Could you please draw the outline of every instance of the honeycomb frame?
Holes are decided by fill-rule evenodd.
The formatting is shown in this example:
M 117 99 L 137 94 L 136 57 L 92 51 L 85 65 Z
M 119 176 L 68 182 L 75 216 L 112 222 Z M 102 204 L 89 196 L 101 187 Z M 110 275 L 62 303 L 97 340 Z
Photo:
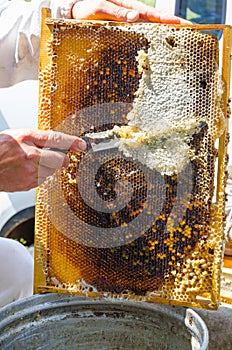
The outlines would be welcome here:
M 213 136 L 212 142 L 204 141 L 207 134 L 207 126 L 201 121 L 197 136 L 192 135 L 186 144 L 195 144 L 200 149 L 205 145 L 213 161 L 209 165 L 213 175 L 199 195 L 195 192 L 193 201 L 185 200 L 180 206 L 187 203 L 189 214 L 173 230 L 174 217 L 167 219 L 167 213 L 176 197 L 176 174 L 164 174 L 165 183 L 161 181 L 166 192 L 167 200 L 164 211 L 156 217 L 156 227 L 134 238 L 133 233 L 141 223 L 135 222 L 123 237 L 121 244 L 125 249 L 109 242 L 107 235 L 102 235 L 102 245 L 97 248 L 95 238 L 99 231 L 88 232 L 89 237 L 80 226 L 79 233 L 82 240 L 70 238 L 71 232 L 65 238 L 55 227 L 62 227 L 64 221 L 67 226 L 75 227 L 77 222 L 71 220 L 68 213 L 66 218 L 59 204 L 63 192 L 62 183 L 69 184 L 65 199 L 69 206 L 75 207 L 72 212 L 77 216 L 80 212 L 86 221 L 92 212 L 92 226 L 102 227 L 102 222 L 108 214 L 98 217 L 84 205 L 76 204 L 82 201 L 76 189 L 77 164 L 80 164 L 80 155 L 69 153 L 71 164 L 67 171 L 60 171 L 37 189 L 35 233 L 35 268 L 34 293 L 49 292 L 69 293 L 83 295 L 141 300 L 177 305 L 213 309 L 218 308 L 220 301 L 220 281 L 224 244 L 224 213 L 228 134 L 230 75 L 230 61 L 232 34 L 231 27 L 226 25 L 167 25 L 168 30 L 173 30 L 173 36 L 169 34 L 167 44 L 173 48 L 181 30 L 197 33 L 196 38 L 201 31 L 223 30 L 223 46 L 220 50 L 214 39 L 207 39 L 215 49 L 207 53 L 208 60 L 212 60 L 212 69 L 209 75 L 215 85 L 220 83 L 215 67 L 221 59 L 220 75 L 224 86 L 218 103 L 223 117 L 210 126 Z M 126 29 L 141 25 L 150 28 L 164 28 L 157 24 L 134 24 L 50 19 L 50 12 L 44 8 L 42 17 L 39 105 L 39 129 L 53 129 L 81 136 L 85 135 L 85 130 L 101 131 L 98 126 L 102 111 L 97 109 L 98 104 L 104 105 L 104 112 L 111 113 L 112 123 L 104 124 L 104 130 L 110 129 L 115 125 L 123 125 L 127 116 L 133 112 L 133 104 L 138 100 L 138 108 L 144 105 L 144 100 L 140 105 L 138 89 L 143 77 L 146 85 L 146 73 L 150 69 L 146 57 L 137 53 L 147 51 L 149 44 L 142 34 Z M 123 41 L 123 48 L 130 46 L 126 54 L 134 57 L 131 61 L 122 55 L 114 62 L 109 60 L 105 67 L 101 61 L 107 60 L 107 53 L 102 60 L 93 59 L 85 53 L 93 49 L 83 28 L 91 28 L 102 33 L 105 27 L 117 29 L 112 31 Z M 148 187 L 141 185 L 138 190 L 136 183 L 145 183 L 144 176 L 153 176 L 144 164 L 141 165 L 144 173 L 131 165 L 133 157 L 126 161 L 119 157 L 118 166 L 122 167 L 121 173 L 127 173 L 128 167 L 135 177 L 129 178 L 134 185 L 134 192 L 142 191 L 141 202 L 147 195 Z M 146 208 L 145 200 L 142 204 L 138 202 L 133 208 L 133 213 L 126 222 L 118 215 L 111 219 L 112 225 L 124 227 Z M 108 196 L 112 196 L 112 183 L 105 181 L 112 175 L 107 172 L 107 167 L 112 160 L 110 155 L 101 169 L 104 173 L 104 186 L 110 187 Z M 76 29 L 82 30 L 79 38 L 82 42 L 78 48 L 81 53 L 76 59 L 75 39 L 70 33 Z M 124 179 L 115 164 L 115 177 L 122 176 L 122 184 L 119 190 L 128 194 L 128 177 Z M 212 104 L 218 97 L 214 85 L 206 97 L 202 92 L 203 98 Z M 88 205 L 92 205 L 93 193 L 82 183 L 84 195 L 88 197 Z M 201 198 L 205 193 L 210 197 L 207 208 L 201 209 Z M 105 37 L 100 35 L 95 46 L 104 51 L 108 41 L 100 46 Z M 185 180 L 185 173 L 178 181 L 184 188 L 190 186 Z M 93 181 L 91 170 L 83 168 L 83 173 Z M 168 228 L 168 235 L 163 231 L 158 232 L 164 221 Z M 96 119 L 90 117 L 86 125 L 84 119 L 88 113 L 92 114 L 96 113 Z M 158 259 L 161 267 L 153 271 L 151 266 Z M 105 105 L 105 101 L 111 101 L 112 110 Z M 64 56 L 69 63 L 69 67 L 63 66 Z M 199 167 L 197 181 L 200 181 L 200 172 L 206 173 Z M 67 32 L 63 42 L 58 35 Z M 89 159 L 89 165 L 94 168 L 94 159 Z M 122 83 L 118 81 L 115 72 L 119 72 Z M 83 243 L 85 239 L 89 242 L 85 251 Z M 71 73 L 72 78 L 67 85 L 66 80 Z M 199 47 L 203 45 L 201 39 L 197 39 Z M 88 79 L 83 80 L 83 74 L 88 74 Z M 214 147 L 215 141 L 219 142 L 216 151 Z M 138 249 L 133 245 L 133 241 L 138 242 Z M 133 261 L 130 265 L 127 261 L 131 256 Z M 197 100 L 203 110 L 207 108 Z M 77 132 L 72 126 L 79 124 Z M 110 90 L 110 97 L 103 92 Z M 88 102 L 90 89 L 92 100 Z M 121 46 L 116 53 L 121 55 Z M 205 79 L 200 87 L 205 88 Z M 194 170 L 197 163 L 193 158 Z M 156 252 L 155 259 L 150 251 Z M 75 96 L 81 96 L 83 103 Z M 194 64 L 189 58 L 188 65 Z M 119 257 L 119 262 L 115 261 L 115 256 Z M 114 89 L 118 91 L 112 97 Z M 215 130 L 221 130 L 219 136 Z M 99 86 L 102 91 L 98 96 Z M 126 90 L 126 97 L 121 97 Z M 65 119 L 64 114 L 71 117 Z M 57 190 L 61 183 L 61 191 Z M 205 215 L 204 221 L 199 219 Z M 158 237 L 162 237 L 162 245 Z M 61 92 L 55 97 L 61 87 Z M 113 197 L 107 197 L 111 202 Z M 157 235 L 152 238 L 152 232 Z M 83 84 L 86 88 L 81 91 Z M 157 191 L 154 196 L 159 197 Z M 192 219 L 195 214 L 197 219 Z

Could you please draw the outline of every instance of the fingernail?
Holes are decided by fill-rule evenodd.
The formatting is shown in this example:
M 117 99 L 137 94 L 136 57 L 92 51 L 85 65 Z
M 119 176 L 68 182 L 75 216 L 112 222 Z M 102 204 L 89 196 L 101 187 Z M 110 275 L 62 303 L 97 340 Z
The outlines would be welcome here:
M 77 144 L 77 148 L 78 146 L 79 150 L 83 151 L 86 150 L 86 142 L 84 141 L 79 141 Z
M 129 21 L 136 21 L 138 18 L 138 12 L 136 11 L 129 11 L 126 16 L 126 19 Z
M 183 24 L 191 24 L 193 23 L 189 21 L 184 19 L 180 19 L 180 23 Z

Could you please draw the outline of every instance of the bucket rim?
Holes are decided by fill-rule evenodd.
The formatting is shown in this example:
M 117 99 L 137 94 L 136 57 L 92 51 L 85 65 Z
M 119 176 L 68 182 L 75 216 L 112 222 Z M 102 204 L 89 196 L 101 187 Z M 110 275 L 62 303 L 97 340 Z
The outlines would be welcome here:
M 208 342 L 208 330 L 206 325 L 202 318 L 196 312 L 191 309 L 183 307 L 163 304 L 155 304 L 142 301 L 137 301 L 104 298 L 95 298 L 68 294 L 50 293 L 43 294 L 36 294 L 32 296 L 18 300 L 0 309 L 0 345 L 6 334 L 5 330 L 6 328 L 10 335 L 12 327 L 12 335 L 15 330 L 15 324 L 20 324 L 22 321 L 30 318 L 30 316 L 42 315 L 47 312 L 56 314 L 59 314 L 60 309 L 69 309 L 74 308 L 78 311 L 88 311 L 101 312 L 105 309 L 110 312 L 119 311 L 130 314 L 143 314 L 151 318 L 155 315 L 163 316 L 173 322 L 173 323 L 177 328 L 179 323 L 186 328 L 186 332 L 199 343 L 199 350 L 207 350 Z

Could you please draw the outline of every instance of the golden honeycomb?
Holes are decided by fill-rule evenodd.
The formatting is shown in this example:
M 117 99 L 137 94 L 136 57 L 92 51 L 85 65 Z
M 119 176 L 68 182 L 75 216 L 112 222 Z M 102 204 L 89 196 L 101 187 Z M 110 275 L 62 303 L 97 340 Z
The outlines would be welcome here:
M 104 131 L 114 132 L 120 136 L 117 148 L 79 153 L 69 152 L 70 164 L 68 168 L 59 170 L 37 189 L 35 236 L 35 292 L 56 292 L 115 298 L 124 298 L 204 308 L 217 308 L 219 304 L 221 267 L 224 241 L 224 209 L 228 135 L 227 128 L 229 114 L 228 101 L 230 70 L 231 30 L 230 26 L 206 26 L 162 25 L 147 23 L 126 24 L 122 23 L 50 19 L 45 10 L 42 23 L 39 110 L 39 128 L 57 130 L 77 136 Z M 220 49 L 217 37 L 209 33 L 208 29 L 223 30 L 224 47 Z

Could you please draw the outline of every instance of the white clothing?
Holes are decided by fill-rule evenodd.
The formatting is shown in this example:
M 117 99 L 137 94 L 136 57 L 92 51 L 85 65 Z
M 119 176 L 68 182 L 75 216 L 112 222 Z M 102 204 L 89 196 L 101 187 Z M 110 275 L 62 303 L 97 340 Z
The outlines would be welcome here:
M 0 307 L 5 306 L 5 305 L 18 299 L 32 295 L 33 291 L 33 259 L 31 255 L 25 247 L 20 243 L 12 239 L 0 237 Z
M 23 0 L 0 0 L 0 87 L 7 87 L 15 84 L 23 80 L 36 79 L 38 78 L 39 65 L 39 54 L 40 26 L 41 10 L 43 7 L 50 8 L 52 13 L 52 17 L 61 18 L 70 17 L 70 9 L 75 1 L 71 0 L 31 0 L 30 2 Z
M 33 0 L 29 2 L 22 0 L 0 0 L 0 87 L 8 87 L 24 80 L 33 79 L 38 79 L 39 63 L 39 51 L 40 29 L 41 7 L 51 8 L 52 16 L 57 18 L 70 17 L 70 9 L 75 1 L 65 0 Z M 32 295 L 33 291 L 33 259 L 26 248 L 19 242 L 6 238 L 0 237 L 0 307 L 20 298 Z

